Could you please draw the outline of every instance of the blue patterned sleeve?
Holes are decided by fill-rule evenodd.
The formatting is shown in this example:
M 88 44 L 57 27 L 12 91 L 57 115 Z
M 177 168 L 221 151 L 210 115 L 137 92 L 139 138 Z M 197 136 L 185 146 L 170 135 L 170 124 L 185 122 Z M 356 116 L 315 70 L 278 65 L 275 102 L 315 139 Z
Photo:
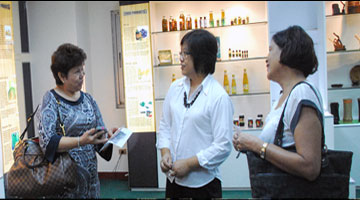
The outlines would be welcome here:
M 55 99 L 52 94 L 48 91 L 44 96 L 40 109 L 37 115 L 38 121 L 39 138 L 40 142 L 40 146 L 42 150 L 45 154 L 46 159 L 50 162 L 56 161 L 56 153 L 60 140 L 62 136 L 57 134 L 56 128 L 58 123 L 57 114 L 57 104 Z

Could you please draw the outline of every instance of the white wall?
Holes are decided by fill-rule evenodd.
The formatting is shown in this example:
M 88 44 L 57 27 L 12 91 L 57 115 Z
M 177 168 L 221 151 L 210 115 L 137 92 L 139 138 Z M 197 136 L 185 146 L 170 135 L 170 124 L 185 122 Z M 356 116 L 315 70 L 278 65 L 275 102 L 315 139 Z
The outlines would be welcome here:
M 41 103 L 42 97 L 46 91 L 55 87 L 55 82 L 50 69 L 51 54 L 63 43 L 72 43 L 84 49 L 87 54 L 86 67 L 86 89 L 95 99 L 100 108 L 105 123 L 108 128 L 115 127 L 119 127 L 125 124 L 125 115 L 123 109 L 116 109 L 115 100 L 114 77 L 111 29 L 110 10 L 119 10 L 119 2 L 116 1 L 112 2 L 76 2 L 72 1 L 60 2 L 28 1 L 27 5 L 31 63 L 32 82 L 34 106 Z M 112 172 L 118 160 L 119 156 L 118 149 L 114 148 L 112 160 L 107 162 L 98 156 L 98 161 L 99 171 L 105 171 Z M 127 156 L 122 156 L 120 163 L 116 171 L 128 171 L 127 160 Z

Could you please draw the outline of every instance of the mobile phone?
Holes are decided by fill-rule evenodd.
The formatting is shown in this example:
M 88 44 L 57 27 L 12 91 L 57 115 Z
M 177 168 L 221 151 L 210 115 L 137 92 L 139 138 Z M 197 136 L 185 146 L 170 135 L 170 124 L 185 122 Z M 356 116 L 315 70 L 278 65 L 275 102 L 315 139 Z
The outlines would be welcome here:
M 104 131 L 104 133 L 100 135 L 97 139 L 102 139 L 105 134 L 105 137 L 107 137 L 107 129 L 103 126 L 98 126 L 97 125 L 96 130 L 94 134 L 96 134 L 101 131 Z

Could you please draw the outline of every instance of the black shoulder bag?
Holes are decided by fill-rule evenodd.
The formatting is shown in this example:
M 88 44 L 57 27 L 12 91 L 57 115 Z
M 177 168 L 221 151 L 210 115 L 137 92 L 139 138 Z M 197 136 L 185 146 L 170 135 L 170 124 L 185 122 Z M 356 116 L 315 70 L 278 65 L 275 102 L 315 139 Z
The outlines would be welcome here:
M 271 163 L 260 158 L 256 153 L 247 150 L 247 156 L 252 194 L 252 198 L 348 198 L 349 192 L 349 183 L 353 152 L 349 151 L 328 150 L 325 143 L 324 125 L 322 121 L 322 154 L 320 175 L 313 181 L 309 181 L 301 177 L 292 175 L 278 168 Z M 274 144 L 278 146 L 282 147 L 282 141 L 284 128 L 283 119 L 287 102 L 286 102 L 279 123 L 275 137 Z M 313 87 L 306 82 L 302 81 L 295 85 L 292 90 L 298 85 L 302 83 L 308 84 L 315 93 L 316 93 Z M 296 152 L 295 146 L 283 148 L 290 151 Z M 316 95 L 318 99 L 320 98 Z

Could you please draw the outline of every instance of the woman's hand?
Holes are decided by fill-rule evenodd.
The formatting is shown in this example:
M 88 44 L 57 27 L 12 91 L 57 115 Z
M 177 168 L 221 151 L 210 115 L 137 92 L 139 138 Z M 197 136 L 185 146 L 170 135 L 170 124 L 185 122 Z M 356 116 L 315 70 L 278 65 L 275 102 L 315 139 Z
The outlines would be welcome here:
M 169 171 L 172 167 L 172 159 L 170 151 L 167 149 L 162 149 L 162 157 L 160 163 L 161 170 L 165 173 Z
M 104 134 L 105 134 L 105 130 L 103 130 L 96 132 L 96 130 L 97 129 L 93 128 L 84 133 L 84 134 L 80 136 L 80 145 L 93 144 L 99 144 L 104 143 L 108 141 L 108 138 L 104 137 L 101 136 Z M 109 131 L 108 134 L 109 136 Z
M 235 150 L 240 151 L 244 151 L 248 150 L 252 151 L 256 151 L 259 145 L 261 146 L 263 142 L 257 137 L 256 136 L 244 133 L 241 133 L 240 129 L 236 129 L 236 131 L 233 136 L 233 140 L 232 140 Z

